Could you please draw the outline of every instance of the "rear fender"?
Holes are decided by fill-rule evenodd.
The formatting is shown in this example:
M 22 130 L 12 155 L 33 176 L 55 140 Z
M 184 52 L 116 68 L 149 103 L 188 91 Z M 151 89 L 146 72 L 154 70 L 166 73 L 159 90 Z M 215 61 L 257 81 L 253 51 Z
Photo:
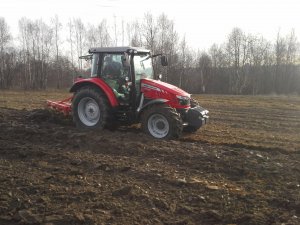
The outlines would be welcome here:
M 76 81 L 73 85 L 70 90 L 71 93 L 75 92 L 81 88 L 83 87 L 90 86 L 103 92 L 106 96 L 109 101 L 111 106 L 114 107 L 118 106 L 119 104 L 117 99 L 113 91 L 102 79 L 98 78 L 89 78 L 87 79 L 81 79 Z

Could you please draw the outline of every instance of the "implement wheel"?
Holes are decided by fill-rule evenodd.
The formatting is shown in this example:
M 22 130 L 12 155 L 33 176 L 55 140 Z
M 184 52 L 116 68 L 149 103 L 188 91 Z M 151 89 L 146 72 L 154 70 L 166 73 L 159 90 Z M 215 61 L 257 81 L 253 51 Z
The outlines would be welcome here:
M 81 129 L 95 129 L 102 130 L 107 122 L 108 112 L 108 106 L 106 98 L 99 92 L 92 88 L 83 88 L 75 93 L 72 103 L 73 119 L 77 127 Z
M 169 139 L 176 138 L 180 137 L 180 136 L 182 132 L 182 121 L 180 116 L 176 111 L 176 110 L 166 105 L 154 105 L 147 109 L 142 113 L 141 122 L 142 128 L 145 133 L 149 134 L 155 138 L 162 139 Z

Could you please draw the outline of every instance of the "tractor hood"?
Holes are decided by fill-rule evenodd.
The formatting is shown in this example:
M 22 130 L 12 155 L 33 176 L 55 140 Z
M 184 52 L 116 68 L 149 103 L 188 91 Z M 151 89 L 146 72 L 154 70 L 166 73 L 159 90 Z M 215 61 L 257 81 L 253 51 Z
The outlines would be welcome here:
M 149 86 L 150 89 L 159 89 L 167 92 L 171 94 L 177 95 L 179 96 L 190 97 L 190 94 L 179 88 L 175 86 L 165 82 L 163 82 L 159 80 L 147 79 L 142 79 L 141 82 L 142 85 Z

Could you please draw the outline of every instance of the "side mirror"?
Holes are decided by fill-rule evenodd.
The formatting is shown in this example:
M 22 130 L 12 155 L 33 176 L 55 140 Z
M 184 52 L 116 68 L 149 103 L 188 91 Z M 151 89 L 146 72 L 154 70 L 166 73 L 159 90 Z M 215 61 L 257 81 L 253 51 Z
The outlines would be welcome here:
M 168 65 L 168 61 L 167 57 L 163 55 L 162 57 L 161 55 L 161 65 L 163 66 L 167 66 Z
M 122 63 L 123 67 L 130 67 L 129 57 L 127 53 L 125 52 L 124 51 L 124 55 L 121 56 Z

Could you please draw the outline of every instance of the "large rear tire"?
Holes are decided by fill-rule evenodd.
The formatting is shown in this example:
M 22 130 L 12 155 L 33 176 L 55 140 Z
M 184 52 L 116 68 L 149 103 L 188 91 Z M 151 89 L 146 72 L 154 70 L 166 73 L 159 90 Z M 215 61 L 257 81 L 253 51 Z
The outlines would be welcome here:
M 106 97 L 98 91 L 90 87 L 86 87 L 88 88 L 83 88 L 76 92 L 73 99 L 72 103 L 73 119 L 76 125 L 80 129 L 93 129 L 102 130 L 106 124 L 108 116 L 108 105 Z
M 151 106 L 145 110 L 142 114 L 141 119 L 141 123 L 143 131 L 148 134 L 155 138 L 162 139 L 169 139 L 178 138 L 181 136 L 182 130 L 182 121 L 179 113 L 177 113 L 175 109 L 170 107 L 166 105 L 160 104 L 162 105 L 157 105 Z

